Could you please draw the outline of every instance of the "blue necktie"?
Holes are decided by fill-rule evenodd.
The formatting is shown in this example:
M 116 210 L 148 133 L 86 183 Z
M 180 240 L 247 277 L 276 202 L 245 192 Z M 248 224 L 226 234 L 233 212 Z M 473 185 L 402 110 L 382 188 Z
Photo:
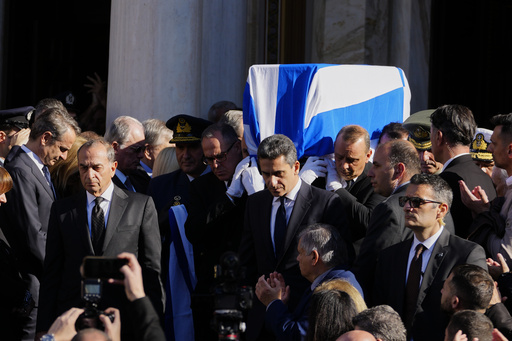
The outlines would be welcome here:
M 56 199 L 57 198 L 55 190 L 52 182 L 51 179 L 50 173 L 47 166 L 43 166 L 42 171 L 43 169 L 43 173 L 54 195 L 54 199 Z

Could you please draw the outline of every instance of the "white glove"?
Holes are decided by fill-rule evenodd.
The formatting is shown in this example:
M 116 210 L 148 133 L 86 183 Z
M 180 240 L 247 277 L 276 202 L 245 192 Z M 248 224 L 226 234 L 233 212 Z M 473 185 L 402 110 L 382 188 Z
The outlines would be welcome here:
M 245 189 L 249 195 L 253 194 L 264 189 L 265 187 L 265 182 L 262 176 L 259 172 L 256 161 L 255 157 L 250 157 L 250 165 L 245 170 L 242 175 L 242 182 Z
M 328 159 L 327 169 L 326 186 L 326 190 L 331 191 L 335 191 L 341 188 L 342 188 L 341 180 L 336 170 L 335 163 L 332 159 Z
M 310 184 L 319 177 L 325 177 L 327 172 L 327 161 L 321 158 L 316 156 L 311 156 L 313 157 L 309 157 L 299 173 L 300 178 L 306 183 Z
M 238 164 L 236 168 L 230 185 L 226 192 L 226 194 L 232 197 L 240 198 L 242 196 L 244 189 L 242 182 L 242 175 L 249 166 L 249 157 L 247 157 Z

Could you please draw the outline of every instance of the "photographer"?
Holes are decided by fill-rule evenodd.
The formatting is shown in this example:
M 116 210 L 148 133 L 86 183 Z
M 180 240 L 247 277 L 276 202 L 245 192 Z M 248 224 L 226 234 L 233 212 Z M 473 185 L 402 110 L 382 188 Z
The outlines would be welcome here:
M 143 284 L 141 267 L 136 258 L 133 254 L 124 252 L 117 256 L 121 259 L 125 259 L 129 262 L 120 269 L 124 276 L 124 280 L 118 280 L 110 279 L 109 283 L 123 284 L 125 287 L 125 292 L 127 297 L 130 302 L 127 311 L 129 315 L 127 320 L 139 322 L 132 327 L 135 331 L 134 339 L 139 340 L 164 341 L 165 337 L 157 314 L 153 307 L 151 302 L 145 294 Z M 41 340 L 46 341 L 59 341 L 82 340 L 82 334 L 91 333 L 91 329 L 85 329 L 77 333 L 75 326 L 76 321 L 85 309 L 72 308 L 63 314 L 53 323 L 48 332 Z M 114 308 L 107 308 L 104 313 L 110 314 L 114 314 L 114 318 L 113 323 L 105 314 L 99 317 L 105 328 L 105 332 L 108 337 L 104 340 L 120 341 L 121 322 L 119 310 Z M 98 329 L 97 332 L 102 333 Z

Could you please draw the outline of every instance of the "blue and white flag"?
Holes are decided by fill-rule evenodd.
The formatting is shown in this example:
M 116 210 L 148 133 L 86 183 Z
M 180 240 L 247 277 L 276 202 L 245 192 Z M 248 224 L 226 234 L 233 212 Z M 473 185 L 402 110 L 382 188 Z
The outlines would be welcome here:
M 336 135 L 344 125 L 357 124 L 368 130 L 372 139 L 378 136 L 383 126 L 391 122 L 403 122 L 410 114 L 410 91 L 406 77 L 400 68 L 385 66 L 312 64 L 295 64 L 293 65 L 255 65 L 250 68 L 244 93 L 243 114 L 245 140 L 251 155 L 255 155 L 259 144 L 265 138 L 274 134 L 284 134 L 293 141 L 297 149 L 298 158 L 315 155 L 320 156 L 332 153 Z

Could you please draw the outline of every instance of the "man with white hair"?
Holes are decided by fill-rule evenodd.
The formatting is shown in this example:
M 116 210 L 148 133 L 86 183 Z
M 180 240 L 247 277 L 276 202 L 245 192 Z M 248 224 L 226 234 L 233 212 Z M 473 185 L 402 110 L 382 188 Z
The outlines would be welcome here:
M 115 154 L 115 158 L 118 164 L 118 167 L 112 181 L 121 188 L 136 192 L 146 193 L 145 189 L 141 188 L 136 188 L 128 175 L 129 171 L 135 169 L 139 166 L 139 162 L 143 154 L 145 143 L 145 138 L 143 125 L 135 118 L 128 116 L 120 116 L 114 120 L 106 132 L 104 138 L 114 148 Z
M 258 298 L 266 307 L 266 312 L 265 316 L 266 324 L 273 332 L 277 339 L 298 340 L 305 338 L 308 325 L 309 302 L 314 289 L 322 283 L 332 279 L 338 278 L 346 280 L 363 294 L 361 289 L 353 274 L 341 265 L 346 262 L 346 250 L 341 250 L 340 235 L 331 225 L 316 223 L 308 227 L 299 234 L 298 253 L 297 258 L 302 276 L 312 284 L 304 293 L 293 313 L 289 312 L 286 303 L 288 299 L 289 287 L 285 287 L 282 275 L 275 272 L 267 280 L 263 274 L 258 280 L 255 291 Z

